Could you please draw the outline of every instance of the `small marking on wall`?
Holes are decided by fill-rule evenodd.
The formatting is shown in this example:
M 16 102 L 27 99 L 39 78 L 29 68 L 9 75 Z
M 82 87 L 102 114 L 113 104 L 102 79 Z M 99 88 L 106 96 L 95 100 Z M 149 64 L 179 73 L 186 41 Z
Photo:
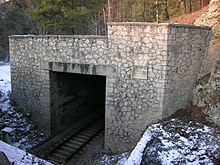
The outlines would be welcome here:
M 148 75 L 148 67 L 146 66 L 137 66 L 135 65 L 133 69 L 133 76 L 131 76 L 135 79 L 147 79 Z

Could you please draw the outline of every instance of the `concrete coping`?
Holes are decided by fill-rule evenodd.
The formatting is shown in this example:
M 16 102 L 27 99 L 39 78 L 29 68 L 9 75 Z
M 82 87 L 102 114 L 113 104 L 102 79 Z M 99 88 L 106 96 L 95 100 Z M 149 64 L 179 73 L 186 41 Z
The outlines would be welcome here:
M 186 24 L 170 23 L 164 22 L 160 23 L 154 22 L 108 22 L 107 25 L 110 26 L 131 26 L 129 27 L 136 26 L 165 26 L 169 27 L 184 28 L 199 29 L 210 30 L 213 28 L 206 26 L 197 26 Z M 108 38 L 107 34 L 106 36 L 96 35 L 33 35 L 29 34 L 31 35 L 13 35 L 8 37 L 11 38 L 53 38 L 62 39 L 66 38 L 83 39 L 106 39 Z
M 108 24 L 107 22 L 108 26 L 166 26 L 173 27 L 186 28 L 201 29 L 210 30 L 213 28 L 206 26 L 196 26 L 188 24 L 182 24 L 174 23 L 160 22 L 162 23 L 158 22 L 160 23 L 154 22 L 108 22 Z
M 31 35 L 13 35 L 8 37 L 11 38 L 58 38 L 56 39 L 67 38 L 82 39 L 106 39 L 107 37 L 108 36 L 94 35 L 33 35 L 29 34 Z

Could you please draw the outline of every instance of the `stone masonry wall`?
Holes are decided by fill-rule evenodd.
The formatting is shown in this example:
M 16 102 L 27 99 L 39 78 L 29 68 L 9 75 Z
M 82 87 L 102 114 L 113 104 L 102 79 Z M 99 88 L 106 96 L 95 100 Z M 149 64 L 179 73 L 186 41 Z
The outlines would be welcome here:
M 110 114 L 107 114 L 106 129 L 106 134 L 111 135 L 106 137 L 106 147 L 109 151 L 113 151 L 117 150 L 118 146 L 123 143 L 122 150 L 124 151 L 128 148 L 132 149 L 131 141 L 136 143 L 139 139 L 141 134 L 151 122 L 155 122 L 159 119 L 162 119 L 162 106 L 161 102 L 163 99 L 163 92 L 162 88 L 163 84 L 163 73 L 161 70 L 161 65 L 166 63 L 162 60 L 163 56 L 166 56 L 167 46 L 167 38 L 168 26 L 164 25 L 150 24 L 152 25 L 139 23 L 134 24 L 118 23 L 111 23 L 108 27 L 108 34 L 110 51 L 116 50 L 117 55 L 118 79 L 112 85 L 112 92 L 108 91 L 106 109 L 111 109 Z
M 195 27 L 183 25 L 138 23 L 108 23 L 108 37 L 88 36 L 14 36 L 10 37 L 11 68 L 12 76 L 12 96 L 32 117 L 45 132 L 52 135 L 51 128 L 51 115 L 50 100 L 51 102 L 49 71 L 53 71 L 99 75 L 106 76 L 105 137 L 105 148 L 107 152 L 115 153 L 128 151 L 133 148 L 149 124 L 163 118 L 168 116 L 180 108 L 184 108 L 188 103 L 190 99 L 191 89 L 195 82 L 202 59 L 205 55 L 209 39 L 210 29 L 205 27 Z
M 20 106 L 29 113 L 30 113 L 33 119 L 48 135 L 52 134 L 51 130 L 50 91 L 49 66 L 49 62 L 53 62 L 81 64 L 91 64 L 89 63 L 98 64 L 105 64 L 107 58 L 105 54 L 106 54 L 106 44 L 107 42 L 106 37 L 88 36 L 18 36 L 10 39 L 11 64 L 12 84 L 12 89 L 13 93 L 12 96 Z M 65 71 L 64 70 L 62 65 L 61 72 Z M 98 56 L 101 54 L 103 56 Z
M 192 92 L 199 74 L 202 64 L 204 58 L 206 57 L 211 37 L 210 31 L 204 28 L 193 27 L 177 25 L 171 25 L 169 29 L 168 38 L 168 46 L 166 70 L 165 82 L 164 89 L 165 89 L 164 94 L 164 101 L 163 108 L 166 109 L 163 113 L 163 117 L 167 117 L 177 110 L 185 107 L 190 104 L 190 100 L 194 97 Z

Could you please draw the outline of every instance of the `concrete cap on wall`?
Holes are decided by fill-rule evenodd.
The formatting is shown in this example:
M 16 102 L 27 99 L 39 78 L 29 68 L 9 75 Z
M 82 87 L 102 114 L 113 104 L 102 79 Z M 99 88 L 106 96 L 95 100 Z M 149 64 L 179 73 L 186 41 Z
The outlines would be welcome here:
M 162 26 L 177 27 L 189 28 L 202 29 L 211 30 L 211 27 L 205 26 L 197 26 L 186 24 L 170 23 L 163 22 L 159 23 L 155 22 L 108 22 L 107 25 L 110 26 Z

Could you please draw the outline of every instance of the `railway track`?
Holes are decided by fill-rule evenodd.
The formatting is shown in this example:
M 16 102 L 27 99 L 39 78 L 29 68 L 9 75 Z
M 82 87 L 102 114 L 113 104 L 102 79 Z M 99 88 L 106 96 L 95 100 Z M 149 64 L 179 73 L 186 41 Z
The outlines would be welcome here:
M 65 139 L 60 143 L 51 148 L 44 157 L 44 159 L 54 164 L 58 165 L 65 164 L 67 163 L 77 155 L 87 144 L 101 132 L 104 130 L 104 118 L 102 117 L 100 118 L 95 120 L 85 126 L 70 136 Z

